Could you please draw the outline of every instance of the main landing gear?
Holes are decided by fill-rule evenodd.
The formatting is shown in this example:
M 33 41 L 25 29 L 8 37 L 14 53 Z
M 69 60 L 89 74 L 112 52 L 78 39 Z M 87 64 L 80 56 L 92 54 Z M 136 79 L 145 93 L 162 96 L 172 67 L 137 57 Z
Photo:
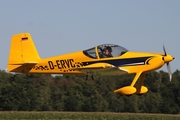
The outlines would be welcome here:
M 147 87 L 143 86 L 144 81 L 146 73 L 144 72 L 145 73 L 139 72 L 141 73 L 137 73 L 132 82 L 130 86 L 126 86 L 113 91 L 116 93 L 118 93 L 126 95 L 138 94 L 139 95 L 146 93 L 148 91 Z M 134 87 L 135 84 L 140 76 L 141 76 L 140 82 L 139 85 Z
M 86 77 L 86 81 L 87 79 L 88 81 L 89 75 L 93 81 L 94 80 L 94 76 L 92 75 L 87 74 Z

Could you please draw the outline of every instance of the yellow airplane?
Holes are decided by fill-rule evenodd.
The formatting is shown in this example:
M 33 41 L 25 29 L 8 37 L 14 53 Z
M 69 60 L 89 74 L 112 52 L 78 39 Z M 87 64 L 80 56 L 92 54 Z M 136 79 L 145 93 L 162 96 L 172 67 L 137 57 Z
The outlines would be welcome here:
M 101 75 L 111 75 L 132 74 L 136 74 L 130 85 L 114 90 L 114 92 L 126 95 L 139 94 L 143 94 L 148 91 L 147 87 L 143 86 L 144 81 L 146 73 L 160 68 L 166 63 L 168 68 L 169 75 L 171 81 L 171 72 L 169 62 L 175 58 L 167 53 L 163 45 L 164 54 L 155 53 L 137 52 L 132 52 L 118 45 L 110 44 L 104 44 L 85 50 L 51 57 L 47 58 L 41 59 L 38 53 L 31 37 L 29 33 L 21 33 L 12 36 L 9 57 L 8 62 L 7 71 L 12 72 L 29 74 L 27 73 L 50 74 L 74 74 L 93 75 L 97 73 Z M 138 78 L 141 78 L 138 86 L 135 86 L 136 81 L 137 83 Z

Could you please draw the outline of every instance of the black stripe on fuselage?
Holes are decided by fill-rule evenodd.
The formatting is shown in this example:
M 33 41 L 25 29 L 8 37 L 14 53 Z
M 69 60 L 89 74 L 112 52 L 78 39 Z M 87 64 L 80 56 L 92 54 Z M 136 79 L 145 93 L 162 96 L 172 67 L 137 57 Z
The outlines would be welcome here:
M 104 60 L 94 61 L 83 62 L 84 67 L 85 66 L 90 65 L 96 63 L 103 63 L 101 62 L 105 63 L 108 63 L 117 67 L 124 66 L 129 66 L 144 65 L 145 63 L 145 61 L 151 57 L 153 56 L 149 56 L 147 57 L 143 57 L 131 58 L 127 58 L 113 59 Z

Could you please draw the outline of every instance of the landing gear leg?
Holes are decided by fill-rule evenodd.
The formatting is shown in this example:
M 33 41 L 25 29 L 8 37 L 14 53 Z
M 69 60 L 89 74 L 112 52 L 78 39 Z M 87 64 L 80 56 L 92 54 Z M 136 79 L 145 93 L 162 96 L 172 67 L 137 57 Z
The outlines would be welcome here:
M 132 82 L 130 86 L 132 86 L 133 87 L 137 81 L 141 74 L 141 72 L 139 73 L 137 73 Z
M 143 73 L 142 73 L 139 85 L 137 86 L 136 87 L 136 94 L 141 95 L 147 92 L 149 90 L 144 86 L 143 85 L 146 74 L 146 72 L 145 72 Z
M 86 80 L 88 80 L 88 75 L 86 75 Z
M 146 72 L 142 73 L 140 82 L 139 86 L 142 86 L 143 85 L 146 73 L 144 73 Z
M 91 76 L 92 80 L 94 80 L 94 76 L 92 74 Z
M 139 86 L 136 87 L 137 91 L 135 92 L 140 93 L 141 88 L 144 82 L 145 77 L 146 73 L 142 73 L 140 81 Z

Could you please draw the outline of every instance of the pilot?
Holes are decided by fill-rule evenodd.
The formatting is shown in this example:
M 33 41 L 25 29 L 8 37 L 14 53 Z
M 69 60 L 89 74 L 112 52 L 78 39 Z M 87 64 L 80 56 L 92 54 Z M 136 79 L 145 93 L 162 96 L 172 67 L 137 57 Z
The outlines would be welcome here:
M 111 53 L 112 52 L 112 48 L 108 46 L 109 47 L 105 47 L 103 50 L 103 58 L 106 58 L 113 57 Z

